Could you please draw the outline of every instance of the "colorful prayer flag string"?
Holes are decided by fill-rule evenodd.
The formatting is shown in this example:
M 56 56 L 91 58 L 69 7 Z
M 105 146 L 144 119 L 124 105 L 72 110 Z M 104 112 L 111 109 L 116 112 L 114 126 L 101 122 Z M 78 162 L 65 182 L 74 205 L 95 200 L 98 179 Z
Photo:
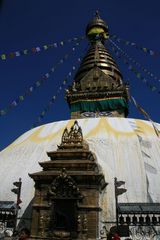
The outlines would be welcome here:
M 61 85 L 59 87 L 56 94 L 53 96 L 52 97 L 47 105 L 42 111 L 37 120 L 35 124 L 33 124 L 32 128 L 37 127 L 40 123 L 46 114 L 50 109 L 53 104 L 57 98 L 57 95 L 58 97 L 60 91 L 63 89 L 64 85 L 66 85 L 68 83 L 68 79 L 73 75 L 73 73 L 76 69 L 75 65 L 74 67 L 73 65 L 71 70 L 67 75 L 67 76 L 63 81 Z M 82 56 L 83 58 L 83 52 L 80 57 L 77 60 L 78 63 L 82 62 L 81 61 Z M 87 51 L 85 50 L 89 47 L 88 46 L 82 51 L 85 52 Z
M 113 45 L 112 49 L 115 54 L 118 58 L 122 59 L 125 64 L 130 66 L 127 66 L 129 67 L 127 68 L 135 74 L 137 78 L 143 81 L 146 85 L 152 92 L 157 91 L 159 91 L 156 93 L 160 94 L 160 90 L 157 89 L 157 87 L 149 83 L 149 81 L 144 77 L 143 76 L 134 66 L 130 64 L 128 60 L 124 57 L 122 53 L 121 54 L 117 48 L 114 48 L 117 46 L 112 42 L 114 41 L 110 41 Z
M 153 57 L 160 55 L 160 52 L 159 51 L 155 51 L 151 49 L 137 45 L 135 42 L 133 42 L 126 40 L 123 39 L 114 34 L 111 34 L 110 36 L 111 38 L 117 40 L 115 41 L 120 42 L 128 46 L 131 46 L 137 48 L 135 49 L 139 49 L 145 53 L 147 53 L 151 56 L 155 56 Z
M 41 87 L 44 82 L 54 73 L 58 66 L 63 64 L 65 60 L 66 61 L 69 58 L 70 54 L 69 52 L 67 55 L 66 53 L 62 59 L 60 59 L 60 60 L 56 65 L 52 66 L 50 70 L 46 73 L 38 80 L 31 86 L 26 90 L 24 94 L 19 96 L 11 102 L 8 106 L 9 107 L 3 108 L 5 109 L 0 109 L 0 117 L 3 116 L 5 116 L 7 114 L 14 108 L 18 105 L 25 100 L 26 97 L 31 95 L 37 88 Z M 76 48 L 76 47 L 80 45 L 80 42 L 76 42 L 76 44 L 72 48 L 71 53 L 75 52 Z
M 146 74 L 150 77 L 159 82 L 160 82 L 160 78 L 159 78 L 152 73 L 148 70 L 146 69 L 148 68 L 143 67 L 141 64 L 131 57 L 120 48 L 113 40 L 109 39 L 110 42 L 115 46 L 116 46 L 117 49 L 126 57 L 127 57 L 128 60 L 131 61 L 138 67 Z
M 69 79 L 73 74 L 76 69 L 75 65 L 74 67 L 73 65 L 71 70 L 67 75 L 65 79 L 64 79 L 62 83 L 58 88 L 56 94 L 52 96 L 49 102 L 44 108 L 37 119 L 37 120 L 33 126 L 32 128 L 37 127 L 40 123 L 46 114 L 50 109 L 51 107 L 55 102 L 55 101 L 59 95 L 59 94 L 68 82 Z M 78 58 L 77 61 L 80 62 L 81 60 L 81 58 Z
M 22 56 L 26 55 L 39 53 L 39 52 L 51 49 L 52 48 L 56 48 L 62 46 L 63 46 L 67 43 L 78 42 L 86 38 L 83 36 L 81 37 L 74 37 L 67 40 L 59 41 L 61 42 L 56 42 L 49 44 L 44 44 L 43 46 L 39 46 L 31 48 L 32 49 L 27 49 L 15 51 L 8 53 L 4 53 L 0 54 L 0 59 L 3 61 L 9 59 L 13 59 L 13 58 Z

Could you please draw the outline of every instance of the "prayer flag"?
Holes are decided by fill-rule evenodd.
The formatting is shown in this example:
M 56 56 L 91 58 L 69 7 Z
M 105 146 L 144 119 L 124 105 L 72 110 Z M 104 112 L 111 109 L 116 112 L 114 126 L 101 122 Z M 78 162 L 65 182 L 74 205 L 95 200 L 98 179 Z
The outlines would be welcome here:
M 33 91 L 33 87 L 31 86 L 29 89 L 30 93 L 31 92 Z
M 45 111 L 43 111 L 40 116 L 44 116 L 45 115 Z
M 138 77 L 136 78 L 140 78 L 141 76 L 141 74 L 139 72 L 136 76 Z
M 15 101 L 14 101 L 10 104 L 13 106 L 17 106 L 17 102 Z
M 38 87 L 41 85 L 39 80 L 38 82 L 37 80 L 36 85 Z
M 147 48 L 142 48 L 144 52 L 147 52 Z
M 36 51 L 39 52 L 40 51 L 40 47 L 36 47 Z
M 32 48 L 31 51 L 34 53 L 36 53 L 36 48 Z
M 47 50 L 49 48 L 47 47 L 49 46 L 45 45 L 43 46 L 44 50 Z
M 45 74 L 46 78 L 49 78 L 50 74 L 48 73 Z
M 24 55 L 27 55 L 28 54 L 28 50 L 26 49 L 24 50 L 23 51 Z
M 154 90 L 158 89 L 154 86 L 152 86 L 151 89 L 152 91 L 156 91 Z
M 5 110 L 1 110 L 0 113 L 1 117 L 2 116 L 6 114 Z
M 1 57 L 2 60 L 6 60 L 6 54 L 2 54 Z
M 20 56 L 20 51 L 16 51 L 15 54 L 16 56 Z
M 12 59 L 15 55 L 14 53 L 10 53 L 9 55 Z
M 23 96 L 19 96 L 20 101 L 23 101 L 24 99 L 24 97 Z
M 155 55 L 154 51 L 150 50 L 149 52 L 151 56 Z

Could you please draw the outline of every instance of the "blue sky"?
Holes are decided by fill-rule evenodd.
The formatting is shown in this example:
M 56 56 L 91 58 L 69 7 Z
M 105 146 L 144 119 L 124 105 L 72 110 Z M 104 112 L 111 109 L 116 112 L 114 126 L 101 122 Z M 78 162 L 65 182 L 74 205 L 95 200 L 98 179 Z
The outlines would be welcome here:
M 87 40 L 83 40 L 80 46 L 76 46 L 73 53 L 74 42 L 66 43 L 69 38 L 85 36 L 85 28 L 87 24 L 93 17 L 96 10 L 98 9 L 102 18 L 105 20 L 109 27 L 110 34 L 115 34 L 120 37 L 152 50 L 160 52 L 159 48 L 160 40 L 160 16 L 159 12 L 160 6 L 160 0 L 147 1 L 143 0 L 109 0 L 79 0 L 81 1 L 70 0 L 66 1 L 44 0 L 4 0 L 1 5 L 0 12 L 0 54 L 13 52 L 53 43 L 58 43 L 63 40 L 65 43 L 64 45 L 34 54 L 25 55 L 18 57 L 8 58 L 4 61 L 0 60 L 0 70 L 1 74 L 0 79 L 1 86 L 0 103 L 0 109 L 2 110 L 9 106 L 18 96 L 24 95 L 27 89 L 37 81 L 63 58 L 65 54 L 69 55 L 68 59 L 58 66 L 56 70 L 44 83 L 44 84 L 35 90 L 32 95 L 26 97 L 24 101 L 19 104 L 4 116 L 0 116 L 0 151 L 4 148 L 24 132 L 30 129 L 37 120 L 40 114 L 53 96 L 57 93 L 57 90 L 73 67 L 78 67 L 78 63 L 77 59 L 84 54 L 88 43 Z M 159 101 L 160 95 L 156 91 L 152 92 L 146 85 L 131 72 L 121 59 L 116 59 L 113 55 L 123 75 L 124 80 L 129 81 L 131 90 L 131 94 L 136 100 L 150 115 L 154 121 L 159 122 L 160 109 L 159 108 Z M 119 46 L 128 54 L 157 77 L 156 81 L 147 75 L 147 80 L 158 89 L 160 89 L 160 76 L 159 72 L 160 66 L 160 53 L 153 57 L 140 50 L 119 43 Z M 41 121 L 40 125 L 54 121 L 69 119 L 70 115 L 68 106 L 64 99 L 64 91 L 60 91 L 56 100 L 48 112 Z M 129 117 L 134 118 L 144 118 L 138 112 L 131 103 Z M 70 83 L 74 78 L 74 74 L 69 79 Z M 140 69 L 139 72 L 144 73 Z

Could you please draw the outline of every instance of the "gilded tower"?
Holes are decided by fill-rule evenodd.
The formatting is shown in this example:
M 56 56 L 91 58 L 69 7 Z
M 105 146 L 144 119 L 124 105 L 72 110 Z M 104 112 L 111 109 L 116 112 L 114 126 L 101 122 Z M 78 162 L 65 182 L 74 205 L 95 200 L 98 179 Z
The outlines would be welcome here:
M 128 86 L 123 82 L 123 78 L 121 73 L 119 70 L 117 65 L 104 45 L 105 41 L 109 38 L 108 27 L 106 23 L 102 20 L 97 11 L 95 18 L 87 25 L 86 30 L 86 36 L 90 42 L 90 46 L 88 51 L 86 55 L 83 59 L 77 72 L 73 83 L 71 87 L 70 86 L 66 93 L 66 98 L 70 108 L 71 114 L 72 119 L 88 117 L 98 117 L 102 116 L 121 117 L 127 117 L 128 113 Z

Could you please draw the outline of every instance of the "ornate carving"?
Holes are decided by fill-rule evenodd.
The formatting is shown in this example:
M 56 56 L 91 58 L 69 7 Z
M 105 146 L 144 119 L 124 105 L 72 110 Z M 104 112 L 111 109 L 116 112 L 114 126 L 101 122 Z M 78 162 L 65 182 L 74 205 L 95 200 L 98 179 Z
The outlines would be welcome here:
M 44 216 L 42 215 L 40 215 L 39 224 L 39 232 L 41 237 L 44 237 L 45 229 L 45 225 Z
M 81 233 L 82 231 L 82 222 L 81 217 L 82 216 L 78 215 L 77 222 L 77 229 L 78 233 Z
M 55 180 L 53 182 L 49 188 L 49 194 L 50 194 L 52 198 L 57 199 L 82 199 L 82 195 L 81 195 L 80 191 L 75 182 L 70 176 L 68 176 L 66 171 L 64 167 L 62 170 L 62 171 L 59 176 L 57 176 Z
M 45 211 L 40 213 L 39 224 L 39 233 L 41 237 L 45 237 L 46 235 L 47 232 L 48 234 L 49 226 L 50 217 L 48 212 Z
M 103 72 L 100 68 L 95 65 L 94 68 L 89 71 L 87 75 L 82 78 L 80 84 L 81 82 L 81 87 L 82 91 L 90 90 L 91 91 L 104 90 L 104 88 L 108 90 L 113 90 L 118 84 L 113 78 Z
M 85 213 L 83 221 L 83 231 L 86 232 L 88 231 L 87 224 L 88 224 L 87 215 Z
M 77 121 L 75 121 L 73 126 L 71 128 L 69 132 L 67 128 L 66 128 L 63 133 L 60 147 L 62 147 L 66 145 L 80 144 L 78 145 L 82 144 L 83 140 L 83 136 L 81 127 L 79 126 Z
M 160 235 L 160 229 L 158 225 L 156 228 L 153 226 L 132 226 L 130 229 L 130 234 L 132 239 L 139 240 L 155 239 L 159 239 Z
M 82 216 L 78 215 L 77 222 L 77 230 L 79 237 L 79 239 L 87 239 L 88 227 L 87 228 L 88 223 L 86 214 L 83 215 L 85 216 Z
M 85 216 L 81 215 L 83 216 L 78 215 L 77 222 L 77 230 L 79 237 L 79 239 L 87 239 L 88 228 L 87 227 L 88 223 L 86 214 L 83 215 Z

